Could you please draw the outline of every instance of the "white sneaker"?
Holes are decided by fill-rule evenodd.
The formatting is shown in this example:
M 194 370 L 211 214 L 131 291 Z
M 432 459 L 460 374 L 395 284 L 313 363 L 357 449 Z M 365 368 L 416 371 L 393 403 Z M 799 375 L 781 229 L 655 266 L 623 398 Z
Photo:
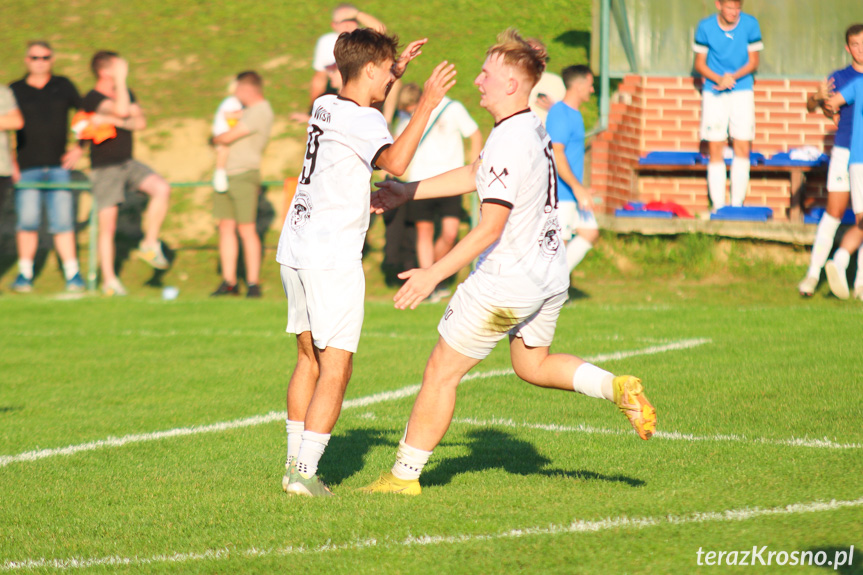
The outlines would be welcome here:
M 854 290 L 854 299 L 858 300 L 863 301 L 863 285 L 859 285 L 861 286 L 856 286 Z
M 828 260 L 825 265 L 825 270 L 830 288 L 833 294 L 838 298 L 842 300 L 849 300 L 850 293 L 846 275 L 846 270 L 839 268 L 833 260 Z
M 107 282 L 103 283 L 102 290 L 103 294 L 110 297 L 119 296 L 126 296 L 127 294 L 125 287 L 121 283 L 118 278 L 114 278 L 114 279 Z
M 228 189 L 228 182 L 227 175 L 225 170 L 218 169 L 214 171 L 213 182 L 213 186 L 214 190 L 218 193 L 225 193 Z
M 798 288 L 799 293 L 803 297 L 812 297 L 817 287 L 819 279 L 818 277 L 807 277 L 799 283 Z

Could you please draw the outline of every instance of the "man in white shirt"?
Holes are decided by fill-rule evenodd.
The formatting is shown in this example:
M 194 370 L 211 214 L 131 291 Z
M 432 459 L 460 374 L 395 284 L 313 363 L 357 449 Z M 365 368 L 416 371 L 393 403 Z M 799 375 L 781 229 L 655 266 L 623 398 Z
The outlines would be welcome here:
M 480 105 L 490 112 L 496 123 L 477 162 L 424 181 L 405 184 L 389 181 L 378 184 L 381 189 L 372 199 L 373 210 L 384 211 L 410 198 L 438 197 L 477 190 L 482 204 L 482 220 L 449 254 L 428 269 L 415 269 L 399 274 L 406 282 L 394 298 L 397 309 L 415 308 L 441 280 L 479 256 L 478 268 L 458 289 L 437 327 L 441 336 L 428 361 L 422 383 L 391 472 L 386 473 L 364 490 L 419 495 L 419 474 L 446 432 L 454 412 L 457 387 L 463 376 L 488 355 L 500 340 L 509 335 L 512 368 L 521 379 L 540 387 L 572 391 L 614 402 L 644 440 L 651 438 L 656 428 L 656 412 L 645 396 L 640 380 L 632 376 L 616 376 L 570 354 L 549 354 L 558 316 L 567 298 L 569 284 L 568 271 L 558 223 L 556 170 L 551 140 L 537 117 L 527 108 L 530 91 L 545 68 L 544 53 L 533 48 L 512 29 L 505 31 L 489 50 L 483 68 L 475 82 L 481 94 Z
M 333 31 L 320 37 L 316 43 L 313 62 L 314 74 L 311 81 L 310 94 L 310 103 L 314 103 L 317 98 L 327 92 L 329 78 L 327 69 L 335 65 L 334 49 L 337 38 L 342 32 L 352 32 L 360 26 L 373 29 L 382 33 L 387 32 L 384 24 L 374 17 L 359 10 L 356 6 L 346 3 L 338 5 L 332 12 L 331 27 Z M 331 87 L 338 91 L 338 86 Z
M 482 146 L 482 136 L 476 123 L 462 104 L 445 96 L 432 113 L 414 157 L 406 174 L 408 181 L 417 181 L 429 178 L 465 165 L 465 153 L 463 140 L 469 140 L 470 145 L 468 157 L 472 163 L 478 157 Z M 462 210 L 461 195 L 408 202 L 407 220 L 414 223 L 416 231 L 416 251 L 419 268 L 427 268 L 447 254 L 456 243 Z M 414 113 L 421 91 L 416 84 L 408 84 L 402 90 L 402 95 L 416 95 L 404 109 L 409 113 Z M 430 301 L 438 301 L 450 293 L 442 286 L 430 295 Z M 440 236 L 435 240 L 435 222 L 440 218 Z M 401 122 L 395 130 L 397 135 L 406 128 L 407 122 Z
M 343 398 L 352 370 L 352 355 L 357 351 L 363 319 L 365 281 L 362 266 L 362 249 L 369 224 L 370 176 L 377 167 L 399 176 L 405 172 L 432 111 L 455 82 L 454 66 L 442 61 L 425 84 L 425 91 L 412 122 L 394 143 L 383 115 L 370 105 L 384 100 L 393 82 L 404 73 L 408 63 L 419 54 L 426 39 L 415 41 L 396 59 L 397 39 L 370 29 L 358 29 L 338 37 L 334 54 L 344 83 L 339 95 L 324 95 L 315 101 L 309 123 L 305 160 L 279 242 L 277 258 L 288 303 L 288 332 L 297 334 L 298 359 L 287 391 L 287 460 L 282 485 L 287 493 L 309 496 L 332 496 L 331 492 L 317 476 L 318 464 L 340 413 Z

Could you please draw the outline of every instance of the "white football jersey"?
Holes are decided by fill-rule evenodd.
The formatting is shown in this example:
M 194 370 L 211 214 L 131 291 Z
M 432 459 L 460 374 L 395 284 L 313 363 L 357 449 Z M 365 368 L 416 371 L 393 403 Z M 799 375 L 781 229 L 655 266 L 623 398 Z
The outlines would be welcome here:
M 308 137 L 303 169 L 281 233 L 276 259 L 280 264 L 299 269 L 335 269 L 354 264 L 361 259 L 365 237 L 369 226 L 370 180 L 376 158 L 393 140 L 381 112 L 335 95 L 325 95 L 315 101 L 307 131 Z
M 540 120 L 527 109 L 497 123 L 489 136 L 480 158 L 480 166 L 475 180 L 481 203 L 494 203 L 509 207 L 511 211 L 501 237 L 480 256 L 475 279 L 489 295 L 498 301 L 515 303 L 536 300 L 563 292 L 569 288 L 569 272 L 565 258 L 565 247 L 561 238 L 557 206 L 557 175 L 550 138 Z

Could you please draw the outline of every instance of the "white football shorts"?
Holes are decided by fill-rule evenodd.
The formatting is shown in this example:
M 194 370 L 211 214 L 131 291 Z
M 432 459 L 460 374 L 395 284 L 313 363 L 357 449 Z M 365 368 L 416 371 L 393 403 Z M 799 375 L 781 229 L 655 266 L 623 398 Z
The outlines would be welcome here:
M 852 208 L 855 214 L 863 214 L 863 164 L 851 164 L 849 167 L 851 199 Z
M 361 262 L 357 262 L 354 267 L 332 270 L 300 270 L 281 265 L 281 279 L 288 302 L 288 318 L 286 332 L 297 334 L 310 330 L 315 347 L 322 350 L 330 346 L 356 354 L 364 317 L 365 280 Z
M 593 212 L 584 210 L 578 210 L 576 202 L 566 201 L 560 201 L 558 204 L 558 217 L 561 230 L 561 235 L 562 241 L 567 242 L 575 236 L 578 230 L 583 229 L 598 229 L 599 227 Z
M 520 336 L 529 347 L 551 346 L 560 312 L 568 297 L 567 291 L 541 300 L 515 305 L 503 305 L 493 301 L 478 288 L 478 283 L 473 275 L 459 286 L 438 325 L 438 332 L 450 347 L 465 356 L 480 360 L 488 356 L 499 341 L 508 335 Z
M 847 148 L 834 146 L 832 150 L 828 169 L 827 184 L 827 192 L 849 192 L 850 188 L 849 170 L 850 150 Z
M 755 139 L 755 117 L 754 94 L 753 90 L 727 91 L 717 94 L 705 89 L 702 98 L 701 138 L 706 141 L 713 142 L 727 141 L 729 135 L 733 140 L 750 141 Z

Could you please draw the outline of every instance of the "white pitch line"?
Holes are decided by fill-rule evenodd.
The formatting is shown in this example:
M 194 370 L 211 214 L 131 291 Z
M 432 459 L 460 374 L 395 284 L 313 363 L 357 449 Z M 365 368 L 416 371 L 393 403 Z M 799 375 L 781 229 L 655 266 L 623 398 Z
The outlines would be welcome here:
M 399 541 L 384 539 L 380 541 L 374 538 L 359 539 L 342 543 L 327 543 L 313 548 L 303 545 L 264 549 L 250 548 L 243 550 L 232 550 L 228 548 L 209 549 L 202 552 L 164 554 L 147 557 L 127 557 L 113 556 L 90 558 L 77 557 L 62 559 L 50 559 L 44 558 L 7 561 L 0 566 L 1 571 L 15 571 L 48 568 L 66 570 L 110 566 L 136 566 L 234 559 L 252 559 L 262 557 L 282 557 L 300 554 L 320 554 L 338 551 L 360 551 L 371 548 L 395 549 L 450 544 L 461 544 L 532 537 L 604 532 L 619 529 L 641 529 L 671 525 L 700 524 L 714 522 L 739 522 L 759 518 L 823 512 L 863 506 L 863 498 L 853 500 L 832 500 L 828 502 L 817 501 L 764 509 L 758 508 L 744 508 L 710 512 L 698 512 L 677 516 L 630 517 L 624 516 L 593 520 L 574 519 L 570 524 L 553 524 L 541 527 L 523 527 L 495 533 L 469 533 L 453 535 L 433 535 L 411 536 Z
M 34 461 L 56 456 L 67 456 L 82 452 L 114 447 L 119 447 L 129 444 L 207 433 L 219 432 L 265 424 L 285 419 L 286 415 L 284 411 L 273 411 L 266 414 L 236 420 L 205 425 L 177 428 L 164 431 L 127 435 L 119 438 L 113 437 L 80 444 L 56 448 L 28 451 L 16 455 L 0 456 L 0 468 L 13 463 Z M 646 348 L 598 355 L 584 359 L 593 363 L 692 348 L 709 343 L 712 340 L 702 338 L 685 340 Z M 343 403 L 343 409 L 362 407 L 412 396 L 419 390 L 420 384 L 414 384 L 399 389 L 348 400 Z M 510 369 L 471 373 L 465 376 L 462 381 L 510 375 L 515 373 Z
M 826 439 L 790 438 L 792 439 L 754 438 L 749 438 L 743 435 L 727 435 L 721 434 L 702 436 L 677 432 L 667 432 L 659 430 L 652 437 L 667 440 L 716 442 L 734 442 L 799 447 L 807 447 L 829 449 L 863 449 L 863 444 L 855 443 L 839 443 Z M 464 418 L 455 418 L 452 423 L 483 427 L 496 426 L 532 429 L 545 431 L 569 433 L 579 433 L 603 435 L 632 435 L 632 429 L 616 429 L 600 428 L 582 424 L 572 426 L 523 422 L 519 423 L 511 419 L 496 418 L 492 417 L 488 419 Z

